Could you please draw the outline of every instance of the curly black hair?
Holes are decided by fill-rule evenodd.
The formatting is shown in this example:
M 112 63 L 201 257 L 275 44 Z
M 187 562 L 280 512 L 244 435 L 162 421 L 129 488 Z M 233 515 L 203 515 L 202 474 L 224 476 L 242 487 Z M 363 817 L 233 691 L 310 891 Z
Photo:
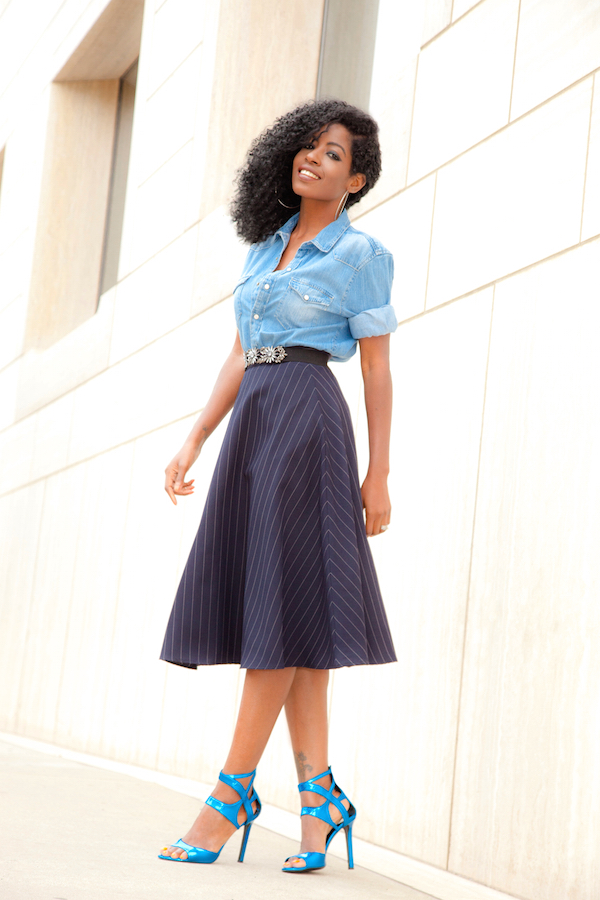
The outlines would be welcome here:
M 365 185 L 357 192 L 349 195 L 346 206 L 354 205 L 373 187 L 379 177 L 381 169 L 381 155 L 378 137 L 378 125 L 368 113 L 341 100 L 324 99 L 308 101 L 280 117 L 251 144 L 244 166 L 237 173 L 235 194 L 230 206 L 230 214 L 239 236 L 248 243 L 258 243 L 275 233 L 293 214 L 291 207 L 299 207 L 300 199 L 291 188 L 291 173 L 293 158 L 302 146 L 322 127 L 331 123 L 343 124 L 352 136 L 352 174 L 362 173 L 366 179 Z

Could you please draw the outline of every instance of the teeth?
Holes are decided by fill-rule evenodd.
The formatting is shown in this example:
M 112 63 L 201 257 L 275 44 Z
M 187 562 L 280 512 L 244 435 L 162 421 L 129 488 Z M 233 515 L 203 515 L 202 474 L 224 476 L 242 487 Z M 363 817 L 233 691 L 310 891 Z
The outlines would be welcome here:
M 316 175 L 308 170 L 304 169 L 301 169 L 299 174 L 303 174 L 313 178 L 316 180 L 319 180 L 319 176 Z

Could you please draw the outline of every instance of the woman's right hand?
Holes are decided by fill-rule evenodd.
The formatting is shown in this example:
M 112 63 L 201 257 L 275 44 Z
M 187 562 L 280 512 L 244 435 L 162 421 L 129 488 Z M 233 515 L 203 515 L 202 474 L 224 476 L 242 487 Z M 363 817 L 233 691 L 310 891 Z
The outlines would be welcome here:
M 177 505 L 176 495 L 183 496 L 192 494 L 194 490 L 194 479 L 187 481 L 184 480 L 187 472 L 198 456 L 200 451 L 199 446 L 197 449 L 185 444 L 168 465 L 165 470 L 165 490 L 174 504 Z

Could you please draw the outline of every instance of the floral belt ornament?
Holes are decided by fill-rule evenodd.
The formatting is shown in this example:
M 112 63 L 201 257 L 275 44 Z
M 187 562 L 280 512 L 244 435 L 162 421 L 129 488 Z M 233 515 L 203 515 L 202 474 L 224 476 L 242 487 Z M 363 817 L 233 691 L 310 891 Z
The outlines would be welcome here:
M 245 368 L 254 365 L 266 363 L 281 363 L 287 355 L 284 347 L 279 345 L 275 347 L 270 347 L 252 348 L 244 352 Z

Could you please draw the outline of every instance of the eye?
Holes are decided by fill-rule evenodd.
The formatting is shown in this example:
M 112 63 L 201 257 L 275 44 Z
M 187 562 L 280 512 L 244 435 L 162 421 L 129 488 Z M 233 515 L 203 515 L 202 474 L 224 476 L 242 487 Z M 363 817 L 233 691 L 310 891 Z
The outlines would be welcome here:
M 333 151 L 329 151 L 328 155 L 330 155 L 334 160 L 339 161 L 340 161 L 340 157 Z
M 313 142 L 309 142 L 303 146 L 303 149 L 307 149 L 311 150 L 314 149 L 314 144 Z

